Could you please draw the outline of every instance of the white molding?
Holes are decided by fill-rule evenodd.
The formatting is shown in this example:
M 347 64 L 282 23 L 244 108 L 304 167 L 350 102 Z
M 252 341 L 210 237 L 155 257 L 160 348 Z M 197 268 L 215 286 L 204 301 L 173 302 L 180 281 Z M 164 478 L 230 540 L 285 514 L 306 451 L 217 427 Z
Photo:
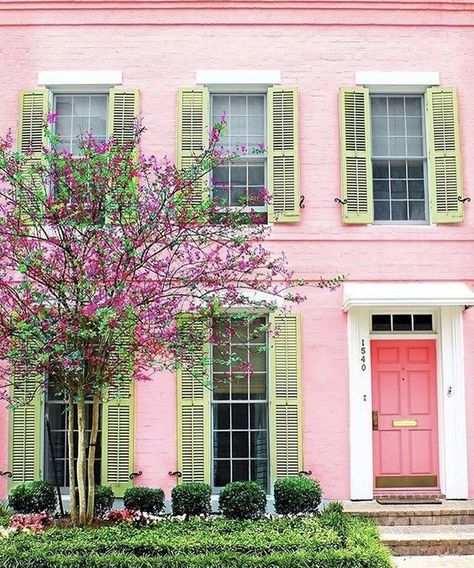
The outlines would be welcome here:
M 51 87 L 58 86 L 78 86 L 85 85 L 90 86 L 99 85 L 103 85 L 113 86 L 122 84 L 122 71 L 116 70 L 90 71 L 38 71 L 38 84 Z
M 379 306 L 388 307 L 404 306 L 405 308 L 415 306 L 461 306 L 474 305 L 474 293 L 466 284 L 455 282 L 434 283 L 430 282 L 406 283 L 369 283 L 347 282 L 343 284 L 344 294 L 343 309 L 346 311 L 355 306 L 375 307 Z
M 370 356 L 369 315 L 367 309 L 357 307 L 350 310 L 348 314 L 348 332 L 349 386 L 350 406 L 349 413 L 350 435 L 350 499 L 355 500 L 373 500 L 373 460 L 371 414 L 372 410 L 372 393 Z M 362 341 L 364 341 L 366 361 L 364 371 L 362 367 L 361 354 Z
M 280 70 L 196 70 L 196 83 L 206 85 L 256 85 L 269 86 L 281 83 L 281 74 Z
M 438 373 L 440 380 L 439 398 L 438 403 L 441 410 L 439 414 L 440 422 L 440 449 L 444 452 L 441 462 L 444 470 L 442 490 L 448 499 L 468 499 L 468 470 L 467 447 L 465 391 L 462 310 L 461 306 L 442 306 L 441 311 L 441 348 L 440 367 Z
M 437 362 L 438 422 L 440 490 L 449 499 L 468 499 L 468 472 L 464 364 L 464 350 L 462 320 L 463 306 L 444 305 L 440 307 L 433 307 L 433 314 L 438 322 L 438 334 L 433 333 L 428 338 L 436 340 Z M 348 310 L 349 385 L 350 411 L 350 499 L 355 500 L 373 499 L 373 442 L 371 424 L 372 401 L 371 397 L 372 385 L 370 357 L 370 340 L 380 336 L 370 333 L 370 315 L 379 310 L 368 307 L 354 306 Z M 366 353 L 367 370 L 363 372 L 361 368 L 361 344 L 362 338 L 367 346 Z M 423 336 L 414 333 L 403 335 L 404 339 L 421 340 Z M 383 340 L 398 339 L 398 334 L 385 334 Z M 413 309 L 409 303 L 406 309 Z
M 426 87 L 440 84 L 440 76 L 439 72 L 435 72 L 429 71 L 425 72 L 421 71 L 393 71 L 387 72 L 369 71 L 355 72 L 355 81 L 357 85 L 374 86 L 419 86 Z

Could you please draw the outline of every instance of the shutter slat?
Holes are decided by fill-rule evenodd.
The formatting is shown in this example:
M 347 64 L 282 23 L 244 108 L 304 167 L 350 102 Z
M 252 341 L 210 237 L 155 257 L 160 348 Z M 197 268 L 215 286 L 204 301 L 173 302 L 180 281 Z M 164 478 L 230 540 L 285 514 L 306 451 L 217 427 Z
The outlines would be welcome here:
M 103 443 L 102 472 L 102 484 L 111 486 L 116 497 L 121 497 L 126 489 L 133 484 L 129 476 L 134 470 L 134 395 L 133 372 L 133 358 L 129 349 L 131 340 L 130 332 L 124 331 L 116 343 L 110 355 L 110 364 L 114 370 L 114 380 L 108 388 L 107 397 L 103 404 L 102 413 L 102 437 Z
M 296 222 L 300 220 L 299 193 L 298 113 L 297 88 L 279 88 L 273 87 L 268 90 L 268 149 L 269 189 L 272 199 L 269 209 L 269 221 L 274 222 Z
M 180 88 L 178 94 L 178 122 L 177 145 L 177 167 L 181 170 L 188 170 L 202 153 L 207 149 L 209 140 L 208 132 L 209 126 L 209 93 L 207 88 Z M 208 197 L 209 174 L 204 174 L 194 184 L 191 199 L 191 204 L 198 204 Z
M 25 191 L 19 190 L 18 197 L 19 204 L 26 217 L 34 217 L 44 205 L 46 190 L 40 177 L 30 171 L 32 167 L 42 162 L 42 149 L 46 142 L 44 135 L 44 128 L 48 110 L 49 100 L 49 89 L 39 89 L 31 91 L 24 91 L 20 93 L 18 136 L 17 145 L 20 152 L 27 156 L 23 168 L 24 182 L 28 187 L 35 188 L 35 191 Z
M 373 222 L 373 197 L 371 159 L 370 112 L 369 90 L 365 88 L 340 89 L 340 123 L 342 200 L 346 202 L 342 207 L 343 222 L 348 223 L 368 224 Z
M 140 95 L 138 89 L 120 88 L 116 87 L 109 90 L 109 114 L 108 133 L 115 138 L 121 143 L 129 142 L 133 140 L 136 122 L 140 112 Z
M 205 385 L 209 375 L 208 366 L 208 345 L 204 337 L 204 326 L 202 321 L 183 316 L 180 321 L 181 331 L 184 336 L 188 333 L 202 338 L 202 350 L 190 349 L 183 354 L 177 374 L 178 380 L 178 470 L 182 472 L 181 482 L 203 482 L 210 483 L 210 399 L 209 390 Z M 189 344 L 195 345 L 195 342 Z
M 301 355 L 300 318 L 299 314 L 271 314 L 271 324 L 273 331 L 271 338 L 271 372 L 270 389 L 271 395 L 270 404 L 271 408 L 272 472 L 272 477 L 277 478 L 292 475 L 297 475 L 302 468 L 301 427 L 302 423 L 301 406 Z
M 463 205 L 458 198 L 462 196 L 462 180 L 461 165 L 460 142 L 458 126 L 458 115 L 456 89 L 450 88 L 444 88 L 435 87 L 427 89 L 426 99 L 428 130 L 428 155 L 430 200 L 431 220 L 436 223 L 446 223 L 463 222 Z

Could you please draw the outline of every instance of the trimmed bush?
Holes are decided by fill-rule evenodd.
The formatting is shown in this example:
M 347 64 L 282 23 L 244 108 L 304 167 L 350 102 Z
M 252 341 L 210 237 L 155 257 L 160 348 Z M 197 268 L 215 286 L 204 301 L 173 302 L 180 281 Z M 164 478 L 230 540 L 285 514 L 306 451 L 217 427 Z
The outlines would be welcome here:
M 232 519 L 255 519 L 261 516 L 265 512 L 266 502 L 266 495 L 264 490 L 257 482 L 251 481 L 239 481 L 229 483 L 222 489 L 219 499 L 219 506 L 225 517 Z
M 208 515 L 211 511 L 211 489 L 209 485 L 205 483 L 182 483 L 172 489 L 171 495 L 172 501 L 172 507 L 173 515 L 186 515 L 190 516 L 203 514 Z
M 274 485 L 274 503 L 275 511 L 280 514 L 291 514 L 316 512 L 321 501 L 321 489 L 319 483 L 315 480 L 311 478 L 299 476 L 291 476 L 278 479 Z
M 37 513 L 45 511 L 50 513 L 54 512 L 57 506 L 57 496 L 55 488 L 51 483 L 43 481 L 33 481 L 22 483 L 12 489 L 9 494 L 8 499 L 9 506 L 16 512 L 24 514 Z
M 164 491 L 160 488 L 134 487 L 126 490 L 123 499 L 125 508 L 150 513 L 156 515 L 160 513 L 164 505 Z
M 97 517 L 101 517 L 105 515 L 108 511 L 112 509 L 114 502 L 115 497 L 112 488 L 109 486 L 95 486 L 95 492 L 94 515 Z
M 391 568 L 390 553 L 380 543 L 377 528 L 365 520 L 353 518 L 348 525 L 348 545 L 342 548 L 340 540 L 333 530 L 320 526 L 319 517 L 303 518 L 297 517 L 271 520 L 239 521 L 220 518 L 205 521 L 195 518 L 182 522 L 162 520 L 154 528 L 136 528 L 129 524 L 93 529 L 53 529 L 41 534 L 20 533 L 1 540 L 0 553 L 0 567 L 5 568 L 105 568 L 186 568 L 261 568 Z

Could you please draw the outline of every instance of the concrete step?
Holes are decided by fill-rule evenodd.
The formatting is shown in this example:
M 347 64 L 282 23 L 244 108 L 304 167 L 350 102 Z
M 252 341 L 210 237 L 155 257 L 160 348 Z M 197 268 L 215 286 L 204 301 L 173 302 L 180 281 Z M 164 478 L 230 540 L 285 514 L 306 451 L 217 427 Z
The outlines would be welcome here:
M 351 514 L 366 517 L 371 519 L 378 525 L 383 526 L 454 525 L 474 525 L 474 501 L 449 501 L 443 500 L 440 505 L 411 505 L 407 504 L 399 505 L 381 505 L 374 501 L 370 502 L 344 502 L 344 507 L 345 511 Z
M 474 554 L 474 524 L 467 524 L 463 525 L 446 525 L 390 526 L 379 526 L 382 542 L 391 549 L 396 556 L 417 556 L 442 555 L 463 555 Z

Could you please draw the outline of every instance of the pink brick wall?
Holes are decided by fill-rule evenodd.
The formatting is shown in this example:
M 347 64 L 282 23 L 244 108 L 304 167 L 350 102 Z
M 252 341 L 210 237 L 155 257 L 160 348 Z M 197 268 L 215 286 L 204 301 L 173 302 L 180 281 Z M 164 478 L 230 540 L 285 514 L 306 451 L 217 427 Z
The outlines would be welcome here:
M 283 84 L 299 86 L 301 127 L 301 183 L 306 205 L 299 225 L 274 227 L 271 244 L 276 250 L 285 250 L 299 275 L 312 279 L 346 272 L 352 280 L 377 281 L 456 280 L 474 282 L 473 244 L 474 203 L 465 207 L 465 223 L 454 226 L 381 227 L 343 227 L 339 207 L 332 200 L 339 195 L 338 87 L 354 85 L 356 71 L 440 71 L 442 85 L 458 87 L 464 162 L 465 194 L 471 193 L 474 180 L 470 149 L 474 147 L 474 109 L 470 98 L 474 88 L 472 39 L 473 11 L 454 2 L 444 2 L 445 10 L 433 2 L 424 2 L 426 10 L 394 11 L 369 10 L 384 3 L 362 2 L 359 10 L 322 9 L 317 1 L 306 3 L 315 9 L 269 10 L 221 11 L 172 10 L 172 3 L 150 2 L 161 10 L 47 11 L 43 10 L 3 11 L 6 2 L 0 0 L 0 15 L 7 26 L 0 23 L 0 50 L 4 64 L 0 69 L 0 131 L 16 127 L 18 90 L 37 86 L 37 71 L 122 69 L 125 85 L 141 88 L 143 120 L 149 129 L 144 138 L 145 150 L 159 155 L 175 155 L 176 97 L 177 87 L 194 85 L 196 69 L 281 69 Z M 341 311 L 342 292 L 310 291 L 304 309 L 304 465 L 320 478 L 327 497 L 349 497 L 348 380 L 346 315 Z M 176 468 L 176 425 L 174 377 L 167 375 L 138 386 L 136 468 L 144 472 L 139 483 L 160 486 L 169 491 L 174 482 L 167 473 Z M 465 313 L 467 408 L 474 408 L 474 309 Z M 470 495 L 474 498 L 474 413 L 468 412 L 470 479 Z M 6 411 L 0 405 L 0 469 L 6 467 Z M 5 478 L 0 478 L 0 498 L 5 494 Z M 410 7 L 411 3 L 401 1 L 400 6 Z M 44 7 L 62 4 L 44 2 Z

